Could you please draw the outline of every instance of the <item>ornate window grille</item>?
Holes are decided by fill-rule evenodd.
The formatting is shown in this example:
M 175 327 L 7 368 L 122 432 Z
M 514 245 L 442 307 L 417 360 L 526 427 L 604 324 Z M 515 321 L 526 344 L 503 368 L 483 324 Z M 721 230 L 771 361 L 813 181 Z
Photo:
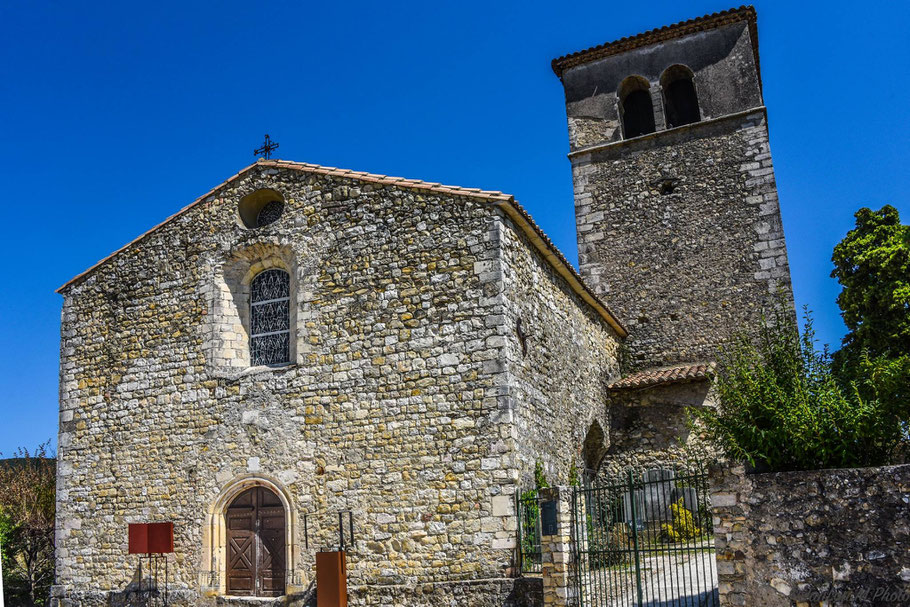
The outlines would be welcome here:
M 251 283 L 250 336 L 250 358 L 252 366 L 263 365 L 277 366 L 290 363 L 290 324 L 289 320 L 290 304 L 290 281 L 288 272 L 277 269 L 270 269 L 262 272 L 255 276 Z
M 275 200 L 268 203 L 260 210 L 257 216 L 257 227 L 262 227 L 273 223 L 279 219 L 284 209 L 284 205 L 283 202 Z

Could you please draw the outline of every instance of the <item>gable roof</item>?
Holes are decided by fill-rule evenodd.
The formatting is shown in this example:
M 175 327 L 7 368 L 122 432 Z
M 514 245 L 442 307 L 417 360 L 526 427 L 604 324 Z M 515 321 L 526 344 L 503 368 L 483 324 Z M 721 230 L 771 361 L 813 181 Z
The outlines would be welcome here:
M 117 250 L 99 261 L 58 288 L 56 292 L 60 293 L 87 276 L 97 268 L 192 208 L 211 198 L 220 190 L 256 168 L 266 167 L 292 170 L 402 188 L 428 191 L 434 193 L 467 197 L 491 203 L 501 208 L 523 232 L 540 253 L 567 282 L 574 292 L 595 309 L 602 318 L 623 338 L 629 333 L 610 310 L 586 284 L 575 269 L 528 213 L 511 195 L 500 192 L 446 185 L 436 183 L 304 163 L 281 160 L 260 159 L 201 196 L 188 205 Z
M 625 37 L 551 60 L 551 66 L 556 75 L 561 78 L 564 72 L 573 67 L 609 56 L 623 53 L 638 48 L 739 22 L 747 21 L 750 31 L 750 35 L 759 82 L 761 82 L 758 49 L 757 24 L 757 15 L 754 7 L 750 5 L 715 13 L 650 30 L 630 37 Z

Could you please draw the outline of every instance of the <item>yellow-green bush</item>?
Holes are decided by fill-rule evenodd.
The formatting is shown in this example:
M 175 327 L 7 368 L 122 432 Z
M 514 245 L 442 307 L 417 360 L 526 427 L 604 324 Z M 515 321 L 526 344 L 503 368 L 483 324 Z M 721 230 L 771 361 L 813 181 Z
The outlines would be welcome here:
M 671 505 L 672 522 L 665 523 L 661 525 L 662 536 L 665 541 L 672 542 L 683 542 L 700 536 L 703 532 L 696 523 L 692 512 L 685 508 L 682 499 Z

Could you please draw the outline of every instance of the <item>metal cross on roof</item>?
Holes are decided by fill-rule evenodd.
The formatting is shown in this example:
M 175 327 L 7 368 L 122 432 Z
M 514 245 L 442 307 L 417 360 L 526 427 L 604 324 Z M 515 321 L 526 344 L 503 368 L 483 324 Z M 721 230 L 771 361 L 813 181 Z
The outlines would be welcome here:
M 261 156 L 266 159 L 269 159 L 271 156 L 271 152 L 279 147 L 279 143 L 271 141 L 269 134 L 265 134 L 265 140 L 263 146 L 259 148 L 254 150 L 254 155 Z

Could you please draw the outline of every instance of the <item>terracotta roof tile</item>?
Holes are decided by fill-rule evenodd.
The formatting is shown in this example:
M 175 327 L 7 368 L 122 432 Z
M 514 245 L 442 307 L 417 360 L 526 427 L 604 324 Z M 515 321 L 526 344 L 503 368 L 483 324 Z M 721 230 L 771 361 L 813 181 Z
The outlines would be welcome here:
M 609 386 L 610 390 L 617 390 L 640 389 L 664 384 L 706 380 L 713 376 L 715 369 L 715 362 L 699 363 L 656 369 L 650 369 L 638 372 L 620 379 Z
M 564 72 L 573 67 L 598 59 L 695 33 L 742 21 L 748 21 L 757 71 L 761 82 L 759 65 L 757 29 L 757 15 L 753 6 L 742 6 L 738 8 L 730 9 L 647 31 L 636 35 L 619 39 L 554 59 L 551 63 L 552 70 L 561 78 Z

